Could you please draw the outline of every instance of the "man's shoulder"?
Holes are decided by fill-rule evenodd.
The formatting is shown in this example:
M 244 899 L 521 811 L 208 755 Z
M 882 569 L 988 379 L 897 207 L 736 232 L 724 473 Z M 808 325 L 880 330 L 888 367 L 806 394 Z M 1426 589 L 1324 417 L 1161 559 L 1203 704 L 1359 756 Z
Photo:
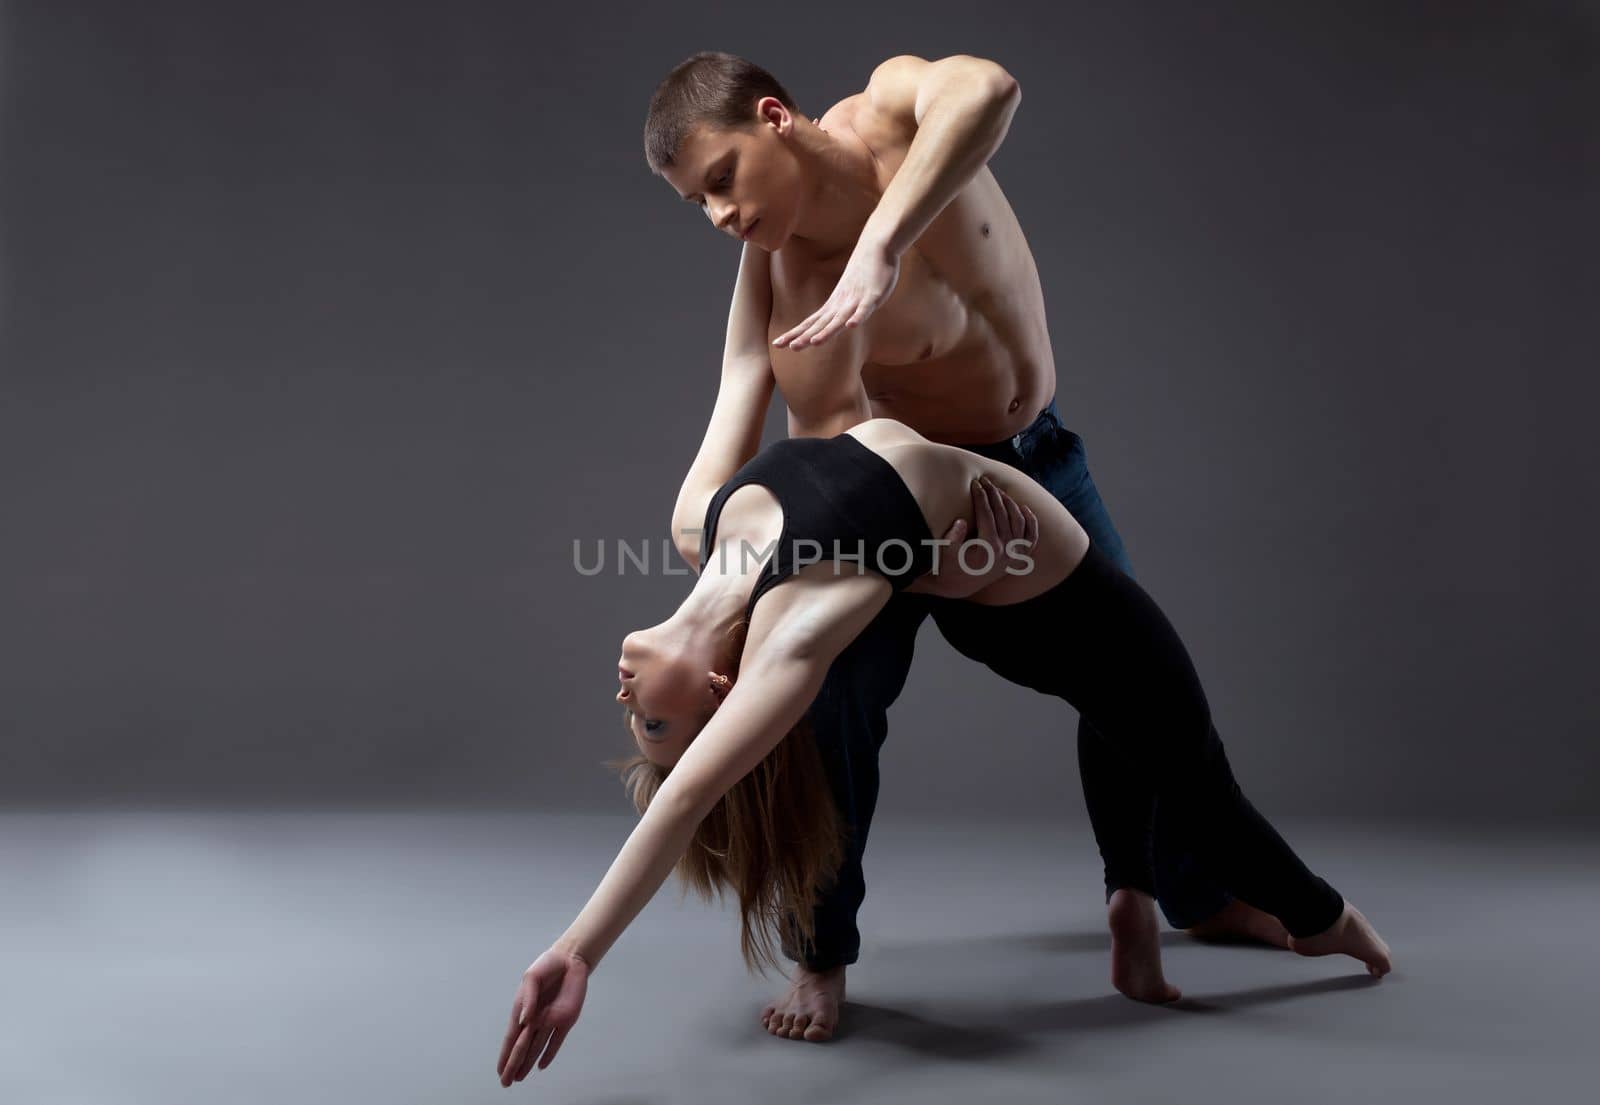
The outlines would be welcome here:
M 936 63 L 918 55 L 900 54 L 886 59 L 873 69 L 863 94 L 865 104 L 879 120 L 906 132 L 915 132 L 917 125 L 916 106 L 921 86 Z
M 906 56 L 890 58 L 876 69 L 867 87 L 838 101 L 816 121 L 822 129 L 840 134 L 851 134 L 862 143 L 879 165 L 900 163 L 917 130 L 913 109 L 904 103 L 904 96 L 885 88 L 885 71 L 899 73 L 898 65 Z M 901 77 L 895 77 L 896 88 L 905 82 Z
M 863 102 L 852 107 L 848 125 L 850 131 L 869 153 L 881 177 L 890 176 L 903 160 L 915 135 L 916 127 L 907 127 L 886 113 Z

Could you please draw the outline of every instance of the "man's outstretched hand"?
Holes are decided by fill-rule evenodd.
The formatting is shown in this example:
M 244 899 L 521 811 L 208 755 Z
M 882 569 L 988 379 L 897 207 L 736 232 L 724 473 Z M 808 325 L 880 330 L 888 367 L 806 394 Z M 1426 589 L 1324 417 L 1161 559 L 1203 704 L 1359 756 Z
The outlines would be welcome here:
M 501 1047 L 497 1070 L 502 1086 L 506 1087 L 528 1076 L 536 1061 L 541 1071 L 549 1066 L 567 1034 L 578 1018 L 585 998 L 589 966 L 582 958 L 563 948 L 553 947 L 535 960 L 525 971 L 514 1000 L 509 1026 Z
M 826 302 L 808 317 L 772 342 L 774 346 L 796 349 L 821 344 L 841 328 L 858 326 L 890 296 L 898 280 L 900 259 L 881 244 L 864 236 L 857 243 L 837 284 Z

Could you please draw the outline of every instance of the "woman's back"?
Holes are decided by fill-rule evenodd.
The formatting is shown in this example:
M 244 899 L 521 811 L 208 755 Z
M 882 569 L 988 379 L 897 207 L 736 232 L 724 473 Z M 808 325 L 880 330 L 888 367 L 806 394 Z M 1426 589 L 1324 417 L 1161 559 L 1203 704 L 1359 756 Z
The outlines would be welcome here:
M 860 548 L 865 569 L 879 569 L 897 589 L 911 581 L 896 572 L 925 573 L 935 555 L 930 543 L 960 517 L 972 522 L 971 481 L 985 474 L 1018 503 L 1032 509 L 1039 521 L 1039 543 L 1032 551 L 1033 569 L 1024 575 L 1006 576 L 966 600 L 1001 605 L 1025 600 L 1059 582 L 1079 562 L 1088 544 L 1087 533 L 1047 491 L 1016 469 L 959 448 L 932 442 L 898 420 L 868 419 L 837 436 L 851 438 L 865 450 L 856 450 L 835 439 L 789 439 L 769 445 L 720 488 L 708 504 L 701 546 L 702 566 L 717 543 L 738 552 L 741 541 L 760 552 L 779 542 L 772 560 L 753 586 L 749 607 L 768 589 L 793 573 L 797 559 L 833 560 L 835 540 L 848 556 Z M 955 551 L 946 545 L 936 551 L 943 572 Z M 795 540 L 816 540 L 822 547 L 800 548 L 797 558 Z M 898 479 L 862 455 L 863 451 L 876 455 Z M 911 548 L 881 547 L 896 538 Z M 876 561 L 879 557 L 891 567 L 884 573 Z
M 1040 539 L 1030 554 L 1035 564 L 1028 574 L 1005 577 L 964 600 L 999 606 L 1032 598 L 1067 576 L 1081 559 L 1089 543 L 1087 532 L 1045 488 L 1017 469 L 958 447 L 932 442 L 907 425 L 892 419 L 870 419 L 845 431 L 887 461 L 894 468 L 921 509 L 930 531 L 943 535 L 957 518 L 972 521 L 971 481 L 985 475 L 1020 505 L 1030 508 L 1038 518 Z M 954 553 L 954 548 L 941 551 L 941 565 Z
M 838 575 L 847 569 L 840 561 L 854 562 L 849 574 L 859 577 L 871 570 L 900 590 L 932 569 L 936 548 L 919 505 L 891 463 L 852 436 L 840 434 L 830 438 L 792 438 L 771 443 L 724 482 L 707 504 L 699 557 L 703 569 L 716 557 L 720 574 L 732 569 L 743 576 L 751 554 L 768 559 L 750 586 L 746 617 L 762 594 L 812 563 L 828 562 Z

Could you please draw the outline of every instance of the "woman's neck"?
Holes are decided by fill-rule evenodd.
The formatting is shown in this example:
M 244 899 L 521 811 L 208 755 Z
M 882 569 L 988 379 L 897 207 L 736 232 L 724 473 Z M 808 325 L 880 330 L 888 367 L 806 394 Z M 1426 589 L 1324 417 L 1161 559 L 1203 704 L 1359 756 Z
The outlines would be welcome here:
M 708 644 L 726 641 L 728 632 L 743 618 L 758 574 L 763 563 L 758 556 L 742 556 L 732 548 L 724 555 L 721 549 L 713 549 L 706 566 L 692 590 L 674 614 L 674 619 L 692 638 Z

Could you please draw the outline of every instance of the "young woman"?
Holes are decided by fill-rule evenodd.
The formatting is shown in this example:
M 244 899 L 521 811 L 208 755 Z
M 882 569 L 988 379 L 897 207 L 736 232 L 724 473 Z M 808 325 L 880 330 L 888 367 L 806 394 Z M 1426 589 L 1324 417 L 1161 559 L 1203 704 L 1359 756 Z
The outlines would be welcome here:
M 807 940 L 808 907 L 840 856 L 839 821 L 803 720 L 829 666 L 897 589 L 925 590 L 947 603 L 940 629 L 958 650 L 1016 683 L 1066 699 L 1127 757 L 1122 785 L 1114 799 L 1095 802 L 1089 813 L 1112 895 L 1113 981 L 1128 995 L 1158 1002 L 1179 996 L 1162 975 L 1151 889 L 1149 833 L 1156 801 L 1185 828 L 1193 852 L 1239 899 L 1281 921 L 1301 955 L 1353 955 L 1376 977 L 1390 970 L 1389 950 L 1360 912 L 1308 869 L 1244 797 L 1233 777 L 1194 667 L 1174 629 L 1140 584 L 1116 569 L 1049 492 L 1012 467 L 956 447 L 931 442 L 898 421 L 872 418 L 832 438 L 790 438 L 769 445 L 717 488 L 707 488 L 698 582 L 670 619 L 623 639 L 617 698 L 640 754 L 621 763 L 641 820 L 568 930 L 523 973 L 497 1067 L 504 1086 L 548 1065 L 580 1013 L 589 974 L 674 868 L 703 894 L 726 886 L 739 896 L 745 962 L 775 962 L 774 937 Z M 1077 635 L 1041 632 L 1044 625 L 1082 627 Z

